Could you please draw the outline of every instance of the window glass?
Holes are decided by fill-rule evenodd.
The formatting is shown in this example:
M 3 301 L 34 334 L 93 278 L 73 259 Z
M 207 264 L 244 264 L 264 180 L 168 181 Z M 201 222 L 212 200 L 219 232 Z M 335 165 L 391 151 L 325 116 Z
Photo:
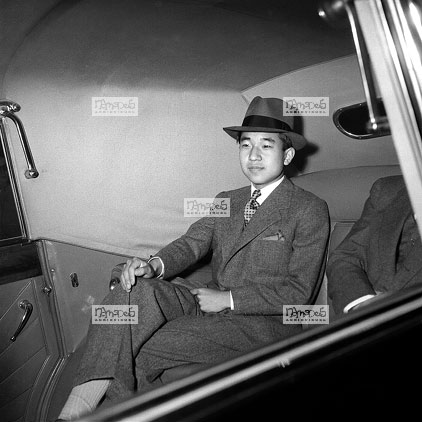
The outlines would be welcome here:
M 15 202 L 6 160 L 3 148 L 2 146 L 0 149 L 0 244 L 7 240 L 11 240 L 15 238 L 21 239 L 22 233 L 19 221 L 18 214 Z

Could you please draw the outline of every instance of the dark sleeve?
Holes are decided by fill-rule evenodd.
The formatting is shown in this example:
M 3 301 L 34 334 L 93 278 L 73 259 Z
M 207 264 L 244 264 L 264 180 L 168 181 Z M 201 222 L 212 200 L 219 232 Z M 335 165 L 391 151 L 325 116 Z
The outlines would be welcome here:
M 372 227 L 376 223 L 379 218 L 379 203 L 382 198 L 381 194 L 382 186 L 382 180 L 378 180 L 372 186 L 369 197 L 366 201 L 360 218 L 356 222 L 349 233 L 336 249 L 331 253 L 327 264 L 328 294 L 332 301 L 335 313 L 342 314 L 345 306 L 357 298 L 370 294 L 375 294 L 373 287 L 367 275 L 368 267 L 367 257 Z
M 163 248 L 156 255 L 162 259 L 165 268 L 164 278 L 170 278 L 180 273 L 207 255 L 211 249 L 214 234 L 215 222 L 215 217 L 204 217 L 191 225 L 186 233 Z M 215 197 L 225 197 L 225 192 L 221 192 Z

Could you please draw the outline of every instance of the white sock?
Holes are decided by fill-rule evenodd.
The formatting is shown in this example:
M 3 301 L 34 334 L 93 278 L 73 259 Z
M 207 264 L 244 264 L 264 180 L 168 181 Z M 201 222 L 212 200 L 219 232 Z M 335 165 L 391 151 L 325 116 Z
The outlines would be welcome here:
M 95 379 L 79 385 L 75 386 L 72 390 L 58 418 L 59 419 L 68 420 L 77 419 L 83 415 L 94 411 L 100 401 L 111 383 L 111 379 Z

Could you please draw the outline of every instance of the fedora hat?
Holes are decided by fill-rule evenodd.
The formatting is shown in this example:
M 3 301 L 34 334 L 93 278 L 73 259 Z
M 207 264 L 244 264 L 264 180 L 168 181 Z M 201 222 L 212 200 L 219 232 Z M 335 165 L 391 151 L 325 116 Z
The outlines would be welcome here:
M 232 137 L 237 140 L 240 132 L 257 132 L 280 133 L 286 133 L 290 139 L 294 148 L 297 150 L 303 148 L 306 144 L 306 139 L 301 135 L 293 131 L 294 116 L 284 116 L 283 111 L 287 108 L 284 101 L 278 98 L 263 98 L 257 95 L 251 102 L 246 112 L 245 117 L 241 126 L 224 127 L 223 130 Z

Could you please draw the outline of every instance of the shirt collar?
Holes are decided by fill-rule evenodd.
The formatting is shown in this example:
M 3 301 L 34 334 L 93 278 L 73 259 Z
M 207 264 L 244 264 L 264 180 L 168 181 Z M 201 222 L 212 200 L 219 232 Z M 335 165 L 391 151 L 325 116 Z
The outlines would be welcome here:
M 261 194 L 256 200 L 261 206 L 263 202 L 264 202 L 277 186 L 283 181 L 285 176 L 283 174 L 282 178 L 273 182 L 261 189 L 260 190 Z M 251 182 L 251 197 L 256 188 Z

